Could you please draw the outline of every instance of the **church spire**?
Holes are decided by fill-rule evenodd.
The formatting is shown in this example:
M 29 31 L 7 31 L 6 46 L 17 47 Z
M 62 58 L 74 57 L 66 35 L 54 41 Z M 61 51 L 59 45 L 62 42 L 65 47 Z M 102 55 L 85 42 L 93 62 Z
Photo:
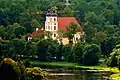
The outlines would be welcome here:
M 54 10 L 52 13 L 52 16 L 57 16 L 57 14 Z
M 46 16 L 51 16 L 51 13 L 49 8 L 46 14 Z

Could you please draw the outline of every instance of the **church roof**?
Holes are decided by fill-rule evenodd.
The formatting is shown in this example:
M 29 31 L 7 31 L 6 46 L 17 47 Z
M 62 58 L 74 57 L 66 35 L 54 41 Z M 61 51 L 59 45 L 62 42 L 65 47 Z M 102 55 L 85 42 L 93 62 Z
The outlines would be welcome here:
M 38 29 L 37 31 L 31 32 L 33 33 L 28 36 L 31 37 L 32 37 L 32 38 L 36 36 L 36 35 L 45 34 L 45 30 Z
M 67 29 L 71 22 L 72 23 L 73 23 L 77 25 L 77 29 L 78 31 L 82 30 L 82 28 L 79 24 L 75 18 L 76 17 L 58 17 L 58 28 L 59 32 L 61 30 L 67 31 Z

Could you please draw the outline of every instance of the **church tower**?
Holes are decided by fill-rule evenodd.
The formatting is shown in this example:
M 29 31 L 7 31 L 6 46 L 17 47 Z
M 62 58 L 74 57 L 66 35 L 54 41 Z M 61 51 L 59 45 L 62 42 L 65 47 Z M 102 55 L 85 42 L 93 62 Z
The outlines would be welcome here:
M 57 15 L 55 11 L 52 11 L 52 14 L 49 8 L 46 14 L 45 28 L 45 31 L 48 31 L 52 33 L 52 38 L 55 39 L 57 38 L 58 34 L 57 35 L 58 28 L 58 24 Z

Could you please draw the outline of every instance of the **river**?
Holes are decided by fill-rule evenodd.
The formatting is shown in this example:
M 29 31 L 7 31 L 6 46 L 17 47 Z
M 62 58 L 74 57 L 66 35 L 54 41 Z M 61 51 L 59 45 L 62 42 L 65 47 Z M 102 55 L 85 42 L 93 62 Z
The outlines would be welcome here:
M 48 80 L 109 80 L 109 76 L 110 76 L 109 72 L 105 71 L 90 70 L 74 70 L 60 69 L 43 69 L 49 73 L 48 78 Z

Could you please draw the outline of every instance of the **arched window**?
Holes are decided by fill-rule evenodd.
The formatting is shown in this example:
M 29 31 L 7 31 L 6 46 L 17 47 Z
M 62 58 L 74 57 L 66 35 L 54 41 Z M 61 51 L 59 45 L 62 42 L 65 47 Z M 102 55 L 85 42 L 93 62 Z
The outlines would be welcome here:
M 56 21 L 56 18 L 54 18 L 54 21 Z
M 54 30 L 56 30 L 56 26 L 54 26 Z

